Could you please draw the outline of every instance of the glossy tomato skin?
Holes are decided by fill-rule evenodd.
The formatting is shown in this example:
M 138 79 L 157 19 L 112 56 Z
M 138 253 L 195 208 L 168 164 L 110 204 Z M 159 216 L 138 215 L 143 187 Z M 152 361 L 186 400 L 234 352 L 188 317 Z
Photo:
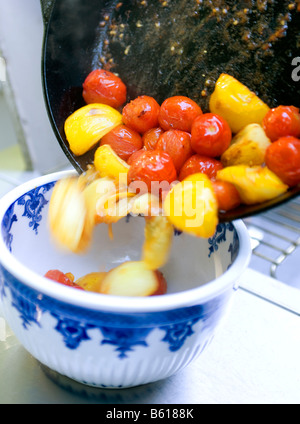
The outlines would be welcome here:
M 212 180 L 216 178 L 217 172 L 223 169 L 223 166 L 220 160 L 197 154 L 190 157 L 185 163 L 181 169 L 179 176 L 179 180 L 182 181 L 191 175 L 199 173 L 205 174 Z
M 72 281 L 62 272 L 58 270 L 50 270 L 45 274 L 45 278 L 46 278 L 59 283 L 66 286 L 81 290 L 85 290 L 84 289 Z
M 152 97 L 146 96 L 140 96 L 126 105 L 123 109 L 123 123 L 137 132 L 141 134 L 145 134 L 149 130 L 159 126 L 158 119 L 160 107 L 156 100 Z
M 127 161 L 133 153 L 143 148 L 143 143 L 142 138 L 139 133 L 124 125 L 120 125 L 111 131 L 105 136 L 101 139 L 100 145 L 110 145 L 115 152 L 122 160 Z
M 83 84 L 83 98 L 87 104 L 97 103 L 104 104 L 108 105 L 116 109 L 118 109 L 123 106 L 126 102 L 127 98 L 127 88 L 120 78 L 114 74 L 108 71 L 102 69 L 98 69 L 91 72 L 87 77 Z
M 175 129 L 183 131 L 190 132 L 192 127 L 192 124 L 197 117 L 203 114 L 202 110 L 198 104 L 192 100 L 187 97 L 181 96 L 175 96 L 169 98 L 165 100 L 161 106 L 159 117 L 159 122 L 161 127 L 166 131 L 171 129 Z
M 142 154 L 137 157 L 131 164 L 128 174 L 128 183 L 131 184 L 135 182 L 141 182 L 145 183 L 149 192 L 151 192 L 152 187 L 151 183 L 157 183 L 165 182 L 169 185 L 177 179 L 177 173 L 175 167 L 171 158 L 167 153 L 161 151 L 155 150 L 153 151 L 146 151 Z
M 132 165 L 138 158 L 139 156 L 143 154 L 146 150 L 147 149 L 143 148 L 139 150 L 132 154 L 127 161 L 128 166 L 129 165 Z
M 235 186 L 229 182 L 223 181 L 213 181 L 212 183 L 215 194 L 217 199 L 219 210 L 227 212 L 232 210 L 236 208 L 241 205 L 241 199 L 239 194 Z
M 299 109 L 293 106 L 280 106 L 277 108 L 271 109 L 264 118 L 263 123 L 263 127 L 268 137 L 272 142 L 276 141 L 280 138 L 288 136 L 300 137 L 300 116 Z
M 191 147 L 191 135 L 186 132 L 178 130 L 170 130 L 165 132 L 161 136 L 157 144 L 157 149 L 165 152 L 169 154 L 172 159 L 176 169 L 178 173 L 186 161 L 193 155 L 193 151 Z
M 271 145 L 267 150 L 265 159 L 267 167 L 273 172 L 286 184 L 291 187 L 297 186 L 300 182 L 300 140 L 294 137 L 283 137 L 278 140 Z
M 229 148 L 232 138 L 232 132 L 227 122 L 223 118 L 218 115 L 210 113 L 206 113 L 196 118 L 192 126 L 191 135 L 192 133 L 192 147 L 195 152 L 199 154 L 214 158 L 219 157 Z
M 162 128 L 158 127 L 157 128 L 153 128 L 147 131 L 143 136 L 143 143 L 146 150 L 156 150 L 156 148 L 158 141 L 160 137 L 164 132 L 164 131 Z

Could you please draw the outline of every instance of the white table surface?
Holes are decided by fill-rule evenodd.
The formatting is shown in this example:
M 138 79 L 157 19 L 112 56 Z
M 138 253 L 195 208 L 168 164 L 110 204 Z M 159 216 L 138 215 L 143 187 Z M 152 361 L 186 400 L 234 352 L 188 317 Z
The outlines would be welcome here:
M 56 375 L 52 376 L 56 381 L 51 380 L 36 360 L 25 351 L 6 324 L 3 318 L 0 318 L 0 404 L 121 404 L 293 404 L 300 404 L 300 291 L 249 269 L 240 279 L 241 288 L 237 291 L 232 308 L 224 324 L 207 350 L 193 363 L 176 375 L 164 381 L 141 387 L 120 391 L 113 391 L 88 388 Z M 0 181 L 0 196 L 12 188 L 15 182 L 19 179 L 19 175 L 10 175 L 6 182 Z M 30 179 L 31 175 L 24 175 L 22 180 Z

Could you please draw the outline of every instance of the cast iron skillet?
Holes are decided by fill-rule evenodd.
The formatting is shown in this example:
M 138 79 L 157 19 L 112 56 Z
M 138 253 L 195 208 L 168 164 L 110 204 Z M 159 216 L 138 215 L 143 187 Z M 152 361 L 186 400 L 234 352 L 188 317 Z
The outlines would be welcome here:
M 93 160 L 94 150 L 81 157 L 76 157 L 70 151 L 64 132 L 64 123 L 67 117 L 85 104 L 82 98 L 82 83 L 89 72 L 98 67 L 108 69 L 119 74 L 128 87 L 128 100 L 143 94 L 153 96 L 160 102 L 173 95 L 186 95 L 199 103 L 204 111 L 208 111 L 208 102 L 216 81 L 222 72 L 229 73 L 244 83 L 272 107 L 282 104 L 300 106 L 300 85 L 295 60 L 300 54 L 297 48 L 300 43 L 299 27 L 300 23 L 300 7 L 288 0 L 261 1 L 245 0 L 238 2 L 234 0 L 201 0 L 125 0 L 41 0 L 45 29 L 42 64 L 42 73 L 47 110 L 57 139 L 70 162 L 80 174 Z M 300 191 L 299 187 L 270 202 L 249 207 L 243 206 L 231 212 L 220 214 L 220 221 L 231 221 L 260 213 L 285 202 L 298 195 Z

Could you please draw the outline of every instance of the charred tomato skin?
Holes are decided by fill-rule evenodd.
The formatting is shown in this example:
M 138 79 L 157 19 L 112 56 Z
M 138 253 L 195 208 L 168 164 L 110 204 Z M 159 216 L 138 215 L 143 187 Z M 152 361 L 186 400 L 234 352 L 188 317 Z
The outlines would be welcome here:
M 151 129 L 159 126 L 158 118 L 160 110 L 160 106 L 154 98 L 149 96 L 140 96 L 126 105 L 123 109 L 122 115 L 123 119 L 123 123 L 140 134 L 144 134 Z

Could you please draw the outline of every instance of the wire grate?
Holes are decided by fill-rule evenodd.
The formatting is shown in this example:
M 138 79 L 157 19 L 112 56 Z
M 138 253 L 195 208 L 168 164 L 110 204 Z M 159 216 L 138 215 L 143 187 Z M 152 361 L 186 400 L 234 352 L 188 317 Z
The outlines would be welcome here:
M 248 228 L 252 242 L 253 256 L 251 267 L 278 280 L 282 281 L 292 286 L 300 287 L 300 200 L 296 199 L 291 202 L 284 205 L 259 216 L 246 219 L 245 222 Z

